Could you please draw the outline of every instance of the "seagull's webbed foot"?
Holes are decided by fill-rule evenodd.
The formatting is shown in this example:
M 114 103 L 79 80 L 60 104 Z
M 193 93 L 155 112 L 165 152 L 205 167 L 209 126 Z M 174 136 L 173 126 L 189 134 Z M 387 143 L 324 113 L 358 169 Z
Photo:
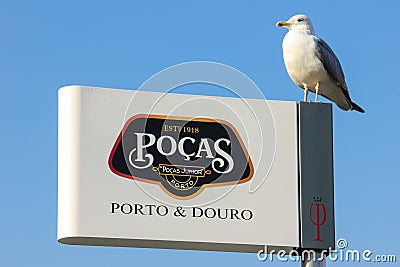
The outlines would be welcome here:
M 319 86 L 319 82 L 317 82 L 315 88 L 315 94 L 316 94 L 315 98 L 315 102 L 318 102 L 318 98 Z
M 306 84 L 303 84 L 304 88 L 304 102 L 307 102 L 308 98 L 308 92 L 309 90 Z

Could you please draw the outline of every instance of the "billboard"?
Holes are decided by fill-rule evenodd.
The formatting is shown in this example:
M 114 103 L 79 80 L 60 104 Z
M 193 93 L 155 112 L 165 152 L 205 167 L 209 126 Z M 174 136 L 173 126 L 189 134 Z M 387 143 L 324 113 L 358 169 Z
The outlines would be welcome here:
M 163 93 L 75 86 L 69 86 L 59 89 L 58 241 L 65 244 L 186 249 L 225 251 L 256 252 L 266 246 L 290 249 L 326 249 L 334 245 L 332 138 L 331 104 L 292 102 Z

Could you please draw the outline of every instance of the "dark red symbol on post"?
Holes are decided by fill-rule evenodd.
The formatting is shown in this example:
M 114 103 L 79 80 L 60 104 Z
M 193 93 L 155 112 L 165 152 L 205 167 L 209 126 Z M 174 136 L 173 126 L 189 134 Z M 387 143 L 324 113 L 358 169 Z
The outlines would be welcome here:
M 322 240 L 321 239 L 321 232 L 320 234 L 321 227 L 326 221 L 326 210 L 325 206 L 322 202 L 322 198 L 318 197 L 314 197 L 314 202 L 310 204 L 310 208 L 309 213 L 310 220 L 316 227 L 316 236 L 315 241 L 324 241 Z

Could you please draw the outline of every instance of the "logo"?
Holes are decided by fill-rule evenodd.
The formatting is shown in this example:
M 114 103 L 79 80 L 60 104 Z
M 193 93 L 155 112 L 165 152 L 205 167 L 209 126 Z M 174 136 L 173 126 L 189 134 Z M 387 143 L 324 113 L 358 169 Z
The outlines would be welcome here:
M 112 172 L 122 177 L 139 181 L 157 184 L 169 195 L 178 199 L 189 199 L 194 197 L 207 187 L 230 185 L 249 181 L 253 175 L 253 165 L 245 147 L 235 128 L 230 123 L 220 120 L 200 118 L 171 117 L 159 115 L 148 115 L 142 114 L 130 118 L 125 124 L 114 145 L 109 158 L 109 167 Z
M 314 240 L 317 241 L 324 241 L 322 240 L 321 239 L 321 235 L 320 230 L 321 232 L 321 227 L 326 221 L 326 210 L 325 206 L 322 202 L 322 198 L 320 197 L 314 197 L 314 202 L 310 204 L 309 216 L 310 218 L 311 223 L 315 225 L 316 229 L 316 236 Z

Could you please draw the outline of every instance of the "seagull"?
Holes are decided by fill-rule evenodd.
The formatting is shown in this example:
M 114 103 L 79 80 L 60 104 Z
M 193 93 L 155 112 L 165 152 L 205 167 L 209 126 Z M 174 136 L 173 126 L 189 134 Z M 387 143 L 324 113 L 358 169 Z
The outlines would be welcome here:
M 308 91 L 315 92 L 315 102 L 318 102 L 318 95 L 321 95 L 337 104 L 338 107 L 345 111 L 354 110 L 364 113 L 363 109 L 351 100 L 341 65 L 333 51 L 325 41 L 315 35 L 311 20 L 305 15 L 300 14 L 292 17 L 287 21 L 281 21 L 276 24 L 277 27 L 284 27 L 289 30 L 286 34 L 283 40 L 282 45 L 284 61 L 288 74 L 294 83 L 304 90 L 304 102 L 307 102 L 308 96 Z

